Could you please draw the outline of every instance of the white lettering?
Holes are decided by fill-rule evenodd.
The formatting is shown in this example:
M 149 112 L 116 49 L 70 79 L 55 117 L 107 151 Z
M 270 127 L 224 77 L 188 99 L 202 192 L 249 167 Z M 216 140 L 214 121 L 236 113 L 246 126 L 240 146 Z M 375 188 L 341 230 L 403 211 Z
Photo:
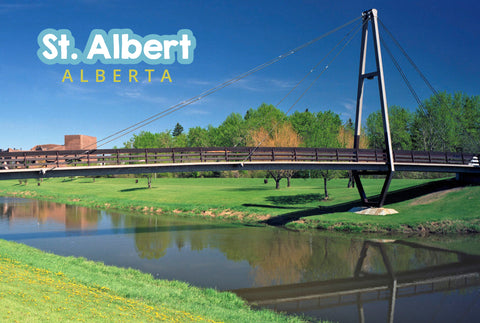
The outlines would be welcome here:
M 149 59 L 158 59 L 161 57 L 161 53 L 158 52 L 162 51 L 162 47 L 163 49 L 161 42 L 155 39 L 151 39 L 146 42 L 144 48 L 144 55 Z M 157 53 L 152 53 L 152 52 L 156 52 Z
M 174 47 L 178 45 L 178 41 L 174 40 L 165 40 L 164 43 L 164 58 L 167 60 L 171 59 L 170 58 L 170 47 Z
M 50 60 L 56 58 L 58 54 L 58 51 L 56 47 L 52 42 L 57 40 L 56 36 L 52 34 L 46 34 L 43 38 L 42 40 L 44 45 L 50 50 L 50 52 L 46 51 L 43 51 L 42 54 L 45 58 Z
M 87 59 L 92 59 L 94 55 L 103 55 L 105 59 L 110 59 L 111 57 L 104 39 L 101 34 L 96 34 L 93 40 L 91 47 L 87 56 Z
M 127 34 L 123 34 L 122 37 L 122 59 L 136 59 L 141 55 L 142 49 L 142 45 L 138 40 L 134 39 L 129 39 L 129 35 Z M 135 50 L 132 54 L 129 50 L 131 46 L 135 46 Z

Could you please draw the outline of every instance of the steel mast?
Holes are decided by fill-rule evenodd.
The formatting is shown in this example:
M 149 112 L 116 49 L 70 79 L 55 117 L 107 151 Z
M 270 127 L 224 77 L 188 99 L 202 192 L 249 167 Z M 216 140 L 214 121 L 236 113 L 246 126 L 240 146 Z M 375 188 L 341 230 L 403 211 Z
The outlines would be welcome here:
M 386 175 L 379 202 L 374 204 L 379 207 L 383 206 L 390 183 L 395 169 L 394 164 L 394 160 L 389 123 L 388 110 L 384 80 L 383 64 L 381 50 L 377 19 L 378 14 L 376 9 L 371 9 L 362 13 L 363 20 L 362 37 L 361 43 L 359 72 L 356 107 L 356 115 L 354 141 L 354 149 L 357 149 L 357 159 L 360 146 L 361 125 L 363 102 L 364 83 L 365 79 L 371 80 L 376 77 L 378 81 L 378 85 L 385 140 L 385 151 L 387 162 L 387 170 L 381 173 Z M 365 73 L 366 56 L 368 40 L 368 30 L 370 24 L 372 29 L 376 66 L 376 72 Z M 370 174 L 366 172 L 354 171 L 352 173 L 356 183 L 363 204 L 368 205 L 373 205 L 368 200 L 360 179 L 360 174 Z

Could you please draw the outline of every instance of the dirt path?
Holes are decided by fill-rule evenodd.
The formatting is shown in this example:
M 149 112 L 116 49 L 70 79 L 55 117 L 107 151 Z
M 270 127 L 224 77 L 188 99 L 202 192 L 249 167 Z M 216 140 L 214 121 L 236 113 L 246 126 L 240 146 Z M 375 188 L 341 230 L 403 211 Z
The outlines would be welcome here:
M 453 188 L 440 191 L 428 194 L 418 198 L 411 202 L 410 205 L 414 206 L 415 205 L 423 205 L 432 203 L 437 201 L 441 199 L 446 195 L 449 193 L 461 190 L 464 188 L 462 187 L 456 187 L 458 188 Z

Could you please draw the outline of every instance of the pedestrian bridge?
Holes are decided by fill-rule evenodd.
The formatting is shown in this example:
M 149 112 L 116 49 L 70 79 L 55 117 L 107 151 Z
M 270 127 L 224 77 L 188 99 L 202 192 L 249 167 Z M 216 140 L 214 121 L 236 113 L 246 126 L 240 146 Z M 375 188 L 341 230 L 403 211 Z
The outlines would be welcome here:
M 110 175 L 125 174 L 205 171 L 260 170 L 349 170 L 372 174 L 376 172 L 383 173 L 388 170 L 386 150 L 358 149 L 268 147 L 193 147 L 189 148 L 127 149 L 112 149 L 40 151 L 26 151 L 0 152 L 0 180 L 15 179 Z M 480 174 L 478 156 L 472 153 L 454 153 L 419 151 L 394 151 L 394 163 L 396 171 L 413 171 Z
M 361 18 L 362 38 L 361 42 L 356 107 L 353 149 L 241 147 L 130 149 L 95 149 L 72 151 L 34 151 L 0 152 L 0 179 L 16 179 L 150 173 L 206 171 L 261 170 L 350 170 L 356 184 L 363 204 L 370 204 L 362 185 L 360 175 L 385 175 L 385 181 L 380 196 L 379 207 L 384 203 L 394 171 L 441 172 L 463 174 L 471 174 L 478 179 L 480 172 L 477 154 L 412 151 L 394 151 L 390 131 L 378 22 L 378 14 L 376 8 L 363 12 L 362 16 L 292 50 L 212 88 L 115 133 L 97 142 L 106 141 L 102 145 L 106 144 L 181 109 L 285 58 L 312 44 L 328 35 L 349 25 Z M 383 150 L 374 150 L 360 149 L 360 144 L 364 91 L 364 81 L 377 78 L 378 85 L 385 146 Z M 371 26 L 375 59 L 375 70 L 366 73 L 366 56 L 368 44 L 369 26 Z M 339 51 L 325 67 L 319 76 L 324 72 L 355 35 L 348 36 L 357 28 L 353 28 L 334 48 L 339 47 Z M 394 63 L 421 108 L 425 108 L 400 68 Z M 417 67 L 416 69 L 435 94 L 438 94 Z M 313 72 L 329 55 L 328 53 L 306 76 Z M 284 99 L 308 77 L 304 77 L 279 103 Z M 395 41 L 412 65 L 416 67 L 396 41 Z M 310 89 L 314 81 L 296 102 Z M 295 103 L 288 109 L 287 114 L 294 107 Z M 344 47 L 339 46 L 345 41 Z

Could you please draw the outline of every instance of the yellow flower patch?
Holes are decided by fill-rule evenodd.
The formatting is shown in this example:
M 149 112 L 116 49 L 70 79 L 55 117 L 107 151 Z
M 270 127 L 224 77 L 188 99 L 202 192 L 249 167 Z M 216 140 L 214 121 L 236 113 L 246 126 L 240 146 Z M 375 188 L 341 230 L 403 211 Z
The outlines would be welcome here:
M 0 255 L 0 321 L 12 322 L 17 321 L 27 322 L 55 320 L 68 321 L 107 321 L 112 322 L 139 321 L 143 322 L 156 321 L 181 322 L 215 322 L 209 319 L 190 313 L 171 309 L 163 306 L 152 306 L 140 300 L 128 298 L 117 295 L 105 286 L 91 287 L 78 283 L 61 272 L 51 272 L 47 270 L 30 266 Z

